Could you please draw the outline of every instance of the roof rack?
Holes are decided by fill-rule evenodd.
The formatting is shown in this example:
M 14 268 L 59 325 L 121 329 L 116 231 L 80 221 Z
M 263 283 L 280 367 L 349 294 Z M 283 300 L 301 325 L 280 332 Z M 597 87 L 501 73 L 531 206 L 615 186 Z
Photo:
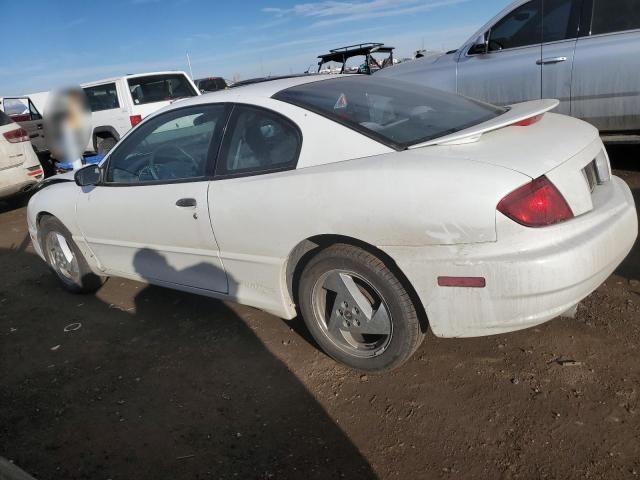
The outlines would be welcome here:
M 346 65 L 347 59 L 357 56 L 366 56 L 365 71 L 360 73 L 372 74 L 371 63 L 379 68 L 383 68 L 389 64 L 393 64 L 393 52 L 395 47 L 383 45 L 385 43 L 373 42 L 368 42 L 332 49 L 329 53 L 317 56 L 320 60 L 318 66 L 318 73 L 322 69 L 323 65 L 330 62 L 342 63 L 342 68 L 340 73 L 344 73 Z M 389 58 L 380 65 L 375 58 L 371 57 L 373 53 L 384 53 L 389 54 Z

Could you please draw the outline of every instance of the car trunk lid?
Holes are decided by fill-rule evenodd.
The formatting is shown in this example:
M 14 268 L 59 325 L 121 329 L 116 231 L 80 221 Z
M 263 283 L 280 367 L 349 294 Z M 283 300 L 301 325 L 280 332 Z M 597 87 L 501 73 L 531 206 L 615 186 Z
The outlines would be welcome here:
M 444 138 L 430 142 L 430 148 L 438 151 L 440 155 L 461 158 L 502 167 L 524 174 L 534 180 L 546 175 L 561 193 L 577 217 L 593 209 L 592 192 L 597 186 L 606 182 L 610 176 L 610 169 L 607 155 L 597 130 L 588 124 L 566 116 L 546 113 L 542 119 L 528 126 L 521 127 L 512 125 L 525 119 L 537 116 L 544 107 L 541 105 L 535 108 L 528 108 L 511 117 L 509 122 L 503 121 L 501 127 L 486 129 L 487 127 L 476 128 L 476 132 L 484 131 L 472 142 L 463 142 L 464 136 L 459 137 L 452 143 Z M 534 105 L 539 102 L 527 102 Z

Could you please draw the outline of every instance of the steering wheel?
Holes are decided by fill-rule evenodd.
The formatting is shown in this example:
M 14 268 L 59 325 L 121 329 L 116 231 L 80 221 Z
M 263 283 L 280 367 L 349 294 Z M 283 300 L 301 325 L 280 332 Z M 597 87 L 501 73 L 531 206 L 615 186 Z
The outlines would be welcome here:
M 188 153 L 181 148 L 175 145 L 164 145 L 154 150 L 154 151 L 148 165 L 144 170 L 147 170 L 155 180 L 160 180 L 158 173 L 158 169 L 164 162 L 157 162 L 159 154 L 165 155 L 169 156 L 170 152 L 176 152 L 177 154 L 176 159 L 181 157 L 187 160 L 192 166 L 195 172 L 197 173 L 200 167 L 199 163 Z M 177 178 L 174 173 L 171 173 L 172 178 Z

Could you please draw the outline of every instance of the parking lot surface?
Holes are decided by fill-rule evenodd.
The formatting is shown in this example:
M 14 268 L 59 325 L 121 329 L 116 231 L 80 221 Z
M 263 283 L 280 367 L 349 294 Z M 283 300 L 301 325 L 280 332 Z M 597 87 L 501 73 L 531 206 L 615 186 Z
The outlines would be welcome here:
M 640 474 L 640 244 L 599 290 L 581 304 L 576 319 L 559 319 L 537 328 L 513 334 L 478 339 L 442 340 L 429 335 L 413 359 L 399 371 L 382 376 L 362 375 L 339 366 L 315 348 L 300 319 L 289 323 L 254 309 L 113 278 L 94 296 L 74 296 L 64 292 L 28 243 L 24 209 L 10 210 L 0 206 L 0 452 L 38 479 L 106 479 L 161 478 L 183 479 L 378 478 L 423 479 L 446 478 L 639 478 Z M 615 172 L 629 183 L 640 203 L 640 147 L 610 148 Z

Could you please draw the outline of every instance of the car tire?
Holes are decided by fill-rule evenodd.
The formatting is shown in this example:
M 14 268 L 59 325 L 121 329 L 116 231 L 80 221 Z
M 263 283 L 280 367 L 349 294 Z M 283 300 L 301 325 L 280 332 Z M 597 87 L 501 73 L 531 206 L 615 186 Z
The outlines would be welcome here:
M 98 154 L 103 156 L 107 154 L 116 145 L 117 141 L 112 137 L 107 137 L 98 143 Z
M 25 207 L 27 204 L 28 196 L 25 194 L 21 194 L 8 198 L 4 200 L 6 202 L 10 209 L 14 210 Z
M 59 220 L 52 216 L 47 216 L 40 221 L 39 228 L 39 241 L 48 266 L 61 282 L 64 288 L 73 293 L 95 293 L 105 282 L 107 278 L 96 275 L 89 267 L 84 257 L 74 241 L 71 234 Z
M 301 313 L 306 325 L 315 340 L 324 351 L 335 360 L 349 367 L 366 372 L 381 373 L 400 367 L 412 356 L 424 339 L 424 333 L 416 307 L 398 274 L 382 260 L 366 250 L 346 244 L 336 244 L 321 251 L 308 262 L 300 276 L 298 296 Z

